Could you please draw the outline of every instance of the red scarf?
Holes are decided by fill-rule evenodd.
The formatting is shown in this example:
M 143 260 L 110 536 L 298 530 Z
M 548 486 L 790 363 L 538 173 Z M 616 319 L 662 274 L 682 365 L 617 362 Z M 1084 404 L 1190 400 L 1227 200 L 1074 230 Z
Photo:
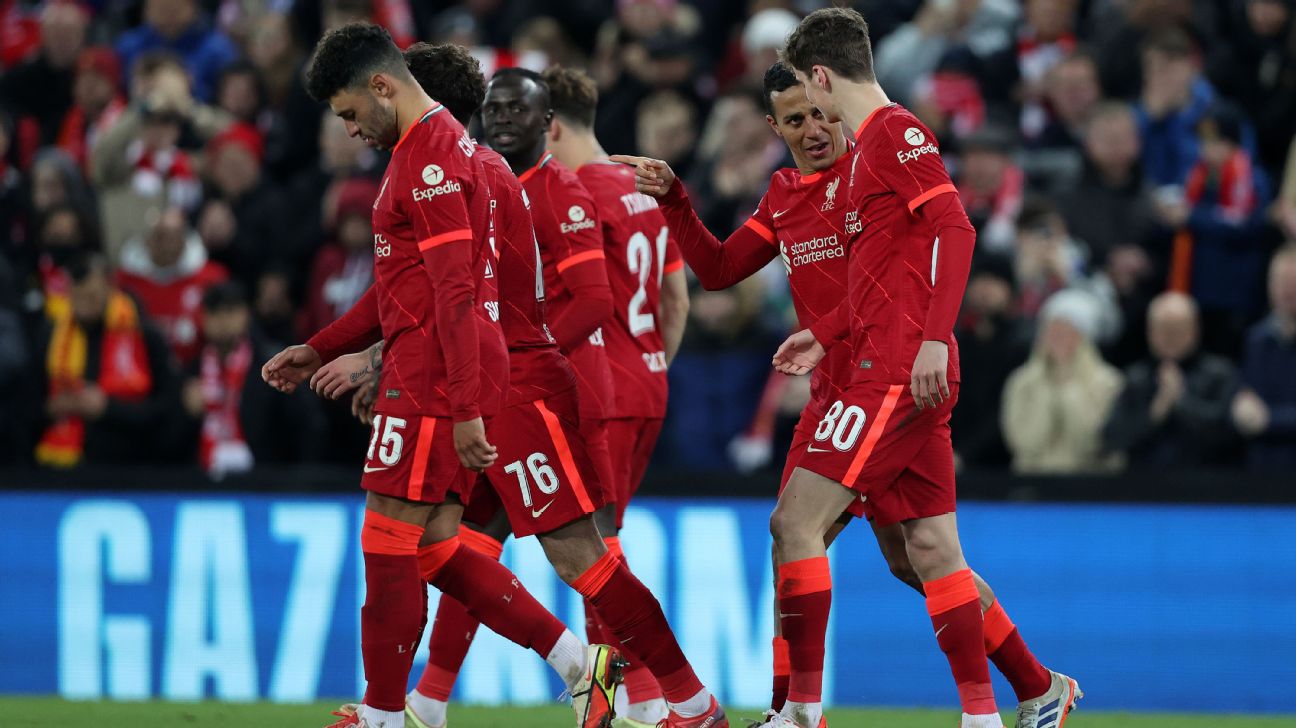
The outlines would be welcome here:
M 96 385 L 112 399 L 139 400 L 146 396 L 153 386 L 145 343 L 141 332 L 137 308 L 128 295 L 114 290 L 109 299 L 104 317 L 104 332 L 100 348 L 100 369 Z M 80 391 L 85 385 L 88 338 L 83 328 L 76 321 L 66 296 L 51 296 L 47 301 L 47 311 L 54 327 L 46 357 L 46 367 L 50 397 Z M 73 467 L 82 460 L 86 425 L 79 417 L 69 416 L 54 422 L 46 431 L 35 451 L 39 464 L 56 467 Z
M 90 154 L 101 135 L 112 127 L 126 108 L 125 102 L 119 97 L 115 97 L 95 119 L 87 119 L 85 111 L 81 106 L 73 106 L 65 116 L 57 138 L 57 145 L 64 150 L 89 172 L 90 162 Z
M 165 192 L 167 203 L 188 210 L 192 210 L 201 199 L 201 188 L 190 157 L 184 152 L 174 148 L 155 152 L 146 148 L 142 142 L 136 141 L 127 150 L 128 159 L 132 162 L 134 169 L 131 184 L 135 192 L 146 197 L 154 197 Z
M 240 423 L 240 406 L 243 389 L 252 359 L 252 349 L 249 339 L 244 339 L 230 352 L 222 356 L 214 345 L 205 345 L 200 355 L 200 380 L 205 409 L 199 454 L 202 466 L 208 470 L 227 470 L 224 453 L 233 450 L 248 451 Z
M 1190 171 L 1185 184 L 1185 199 L 1190 209 L 1194 208 L 1202 201 L 1207 189 L 1213 182 L 1216 193 L 1215 207 L 1225 219 L 1235 223 L 1240 223 L 1253 213 L 1257 203 L 1254 177 L 1251 160 L 1245 152 L 1238 148 L 1217 172 L 1213 173 L 1203 161 L 1198 161 Z M 1169 285 L 1170 290 L 1188 293 L 1191 285 L 1191 269 L 1194 241 L 1190 231 L 1185 227 L 1176 233 L 1173 246 Z

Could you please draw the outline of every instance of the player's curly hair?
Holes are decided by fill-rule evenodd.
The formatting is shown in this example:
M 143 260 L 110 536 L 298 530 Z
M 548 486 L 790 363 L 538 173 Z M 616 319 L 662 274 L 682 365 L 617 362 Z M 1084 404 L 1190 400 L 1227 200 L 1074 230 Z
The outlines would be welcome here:
M 582 71 L 555 66 L 551 66 L 540 75 L 549 90 L 551 107 L 557 116 L 568 122 L 587 129 L 593 128 L 598 100 L 598 91 L 595 81 Z
M 854 9 L 833 7 L 816 10 L 804 18 L 789 37 L 780 57 L 786 64 L 807 75 L 815 65 L 824 66 L 850 80 L 867 82 L 875 80 L 868 24 L 860 13 Z
M 765 71 L 763 79 L 762 105 L 767 114 L 771 116 L 775 114 L 771 98 L 773 94 L 781 92 L 800 84 L 792 69 L 781 61 L 777 61 Z
M 459 122 L 466 127 L 483 102 L 486 86 L 479 62 L 463 47 L 451 43 L 433 44 L 419 41 L 404 51 L 405 60 L 413 76 L 428 95 L 444 105 Z
M 341 90 L 364 85 L 374 73 L 383 72 L 406 78 L 409 74 L 403 55 L 386 29 L 372 23 L 351 23 L 329 31 L 318 42 L 306 76 L 307 91 L 315 101 L 326 102 Z

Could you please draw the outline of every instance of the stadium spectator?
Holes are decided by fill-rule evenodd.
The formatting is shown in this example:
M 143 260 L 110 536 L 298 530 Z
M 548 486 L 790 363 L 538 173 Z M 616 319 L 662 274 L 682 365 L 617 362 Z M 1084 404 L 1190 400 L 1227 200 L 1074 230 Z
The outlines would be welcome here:
M 1268 184 L 1263 171 L 1257 168 L 1241 143 L 1243 119 L 1240 112 L 1230 105 L 1218 104 L 1203 115 L 1196 127 L 1201 157 L 1189 172 L 1182 201 L 1165 206 L 1161 213 L 1168 224 L 1182 229 L 1176 238 L 1169 283 L 1175 290 L 1189 290 L 1201 308 L 1206 349 L 1234 357 L 1238 355 L 1246 326 L 1261 308 L 1261 283 L 1269 238 L 1264 214 L 1268 203 Z
M 1216 44 L 1209 58 L 1209 76 L 1216 87 L 1222 89 L 1248 111 L 1256 129 L 1259 162 L 1270 175 L 1277 174 L 1283 164 L 1296 124 L 1296 15 L 1292 3 L 1282 0 L 1246 0 L 1231 4 L 1232 22 L 1226 24 L 1225 42 Z
M 262 119 L 265 109 L 265 91 L 257 68 L 248 61 L 236 61 L 223 69 L 219 77 L 216 88 L 214 102 L 216 106 L 231 116 L 235 121 L 249 125 L 263 132 L 265 131 Z
M 698 147 L 698 158 L 688 184 L 699 217 L 711 230 L 730 230 L 743 223 L 760 200 L 770 175 L 776 168 L 783 166 L 787 153 L 786 146 L 775 136 L 770 134 L 759 92 L 737 90 L 716 101 Z
M 1083 130 L 1084 164 L 1081 176 L 1072 189 L 1059 196 L 1058 205 L 1069 230 L 1086 246 L 1095 262 L 1105 261 L 1111 249 L 1128 246 L 1138 247 L 1153 258 L 1161 258 L 1160 269 L 1164 271 L 1166 252 L 1166 234 L 1161 234 L 1161 249 L 1157 250 L 1159 223 L 1154 211 L 1152 195 L 1145 182 L 1140 164 L 1140 143 L 1136 118 L 1131 108 L 1123 102 L 1103 102 L 1094 109 Z
M 988 126 L 963 139 L 960 146 L 962 157 L 956 181 L 961 200 L 978 233 L 978 247 L 993 252 L 1003 252 L 1010 248 L 1014 239 L 1016 218 L 1021 209 L 1025 186 L 1025 176 L 1022 170 L 1012 159 L 1012 138 L 1006 131 Z
M 1027 360 L 1032 333 L 1029 324 L 1014 309 L 1014 277 L 1012 261 L 1003 256 L 985 254 L 976 261 L 970 276 L 956 332 L 959 344 L 961 380 L 958 405 L 951 414 L 951 427 L 955 452 L 962 466 L 971 468 L 1006 467 L 1010 462 L 1000 423 L 1003 388 L 1010 374 Z
M 1296 379 L 1291 374 L 1296 371 L 1296 247 L 1289 245 L 1274 256 L 1269 272 L 1269 292 L 1272 310 L 1269 316 L 1250 330 L 1242 365 L 1243 388 L 1233 400 L 1231 411 L 1234 426 L 1248 439 L 1246 461 L 1251 469 L 1290 472 L 1296 465 Z
M 170 208 L 159 215 L 157 221 L 146 235 L 128 242 L 122 250 L 118 281 L 123 290 L 133 295 L 146 314 L 162 332 L 181 367 L 187 367 L 197 355 L 202 336 L 200 306 L 205 290 L 227 279 L 229 274 L 222 265 L 209 260 L 201 239 L 190 227 L 184 212 L 176 208 Z
M 81 173 L 74 159 L 64 151 L 51 147 L 42 150 L 36 154 L 29 173 L 30 185 L 30 210 L 33 215 L 40 216 L 57 206 L 68 205 L 87 211 L 92 209 L 94 193 Z
M 372 205 L 378 193 L 378 184 L 364 178 L 356 178 L 340 183 L 336 195 L 336 212 L 331 227 L 335 238 L 317 253 L 310 276 L 305 307 L 297 329 L 302 332 L 317 332 L 344 314 L 361 296 L 373 282 L 373 238 L 371 224 Z
M 205 171 L 206 199 L 198 214 L 198 230 L 213 259 L 225 265 L 235 279 L 250 287 L 266 264 L 273 262 L 285 265 L 295 265 L 301 262 L 286 235 L 289 217 L 285 215 L 284 198 L 279 188 L 262 175 L 263 140 L 255 128 L 245 124 L 235 124 L 213 138 L 207 145 Z
M 290 396 L 282 396 L 260 382 L 260 365 L 276 353 L 278 346 L 263 339 L 252 322 L 251 308 L 240 285 L 228 282 L 209 287 L 202 299 L 203 344 L 188 372 L 183 389 L 183 408 L 197 430 L 198 463 L 209 472 L 218 475 L 249 470 L 255 464 L 286 463 L 297 464 L 317 461 L 325 445 L 324 422 L 317 402 L 304 387 Z
M 636 138 L 640 154 L 665 161 L 679 174 L 686 176 L 693 163 L 693 151 L 697 141 L 698 115 L 696 105 L 675 91 L 659 91 L 648 97 L 638 106 L 636 126 Z
M 743 72 L 736 80 L 735 85 L 757 86 L 761 84 L 766 70 L 778 60 L 778 53 L 784 46 L 788 37 L 797 26 L 800 17 L 790 11 L 780 7 L 769 7 L 753 13 L 742 28 L 740 39 Z
M 1089 54 L 1082 52 L 1073 52 L 1059 60 L 1049 68 L 1038 85 L 1039 102 L 1024 109 L 1022 118 L 1023 134 L 1029 145 L 1040 148 L 1082 149 L 1085 126 L 1102 97 L 1096 60 Z
M 39 327 L 57 300 L 68 295 L 70 283 L 65 266 L 81 254 L 98 249 L 97 229 L 89 212 L 64 201 L 51 207 L 36 219 L 33 234 L 35 244 L 30 252 L 18 260 L 15 266 L 21 293 L 20 303 L 28 330 L 33 331 Z
M 19 154 L 18 165 L 25 169 L 31 160 L 31 154 L 38 148 L 56 143 L 64 116 L 73 103 L 73 86 L 77 61 L 84 46 L 90 17 L 83 5 L 69 2 L 52 2 L 46 4 L 41 14 L 41 44 L 38 54 L 26 62 L 0 75 L 0 105 L 16 115 L 15 132 L 15 147 Z
M 1019 4 L 1005 0 L 927 0 L 915 17 L 876 43 L 875 64 L 877 79 L 892 99 L 903 104 L 908 104 L 918 80 L 935 71 L 942 58 L 951 51 L 965 47 L 975 56 L 982 59 L 998 54 L 1010 53 L 1013 46 L 1012 28 L 1019 15 Z
M 1023 3 L 1024 17 L 1017 33 L 1015 68 L 1018 84 L 1017 94 L 1022 100 L 1020 127 L 1024 139 L 1036 141 L 1041 146 L 1075 146 L 1075 137 L 1068 133 L 1079 125 L 1086 109 L 1100 98 L 1096 65 L 1085 56 L 1073 55 L 1077 45 L 1075 28 L 1078 0 L 1027 0 Z
M 1282 173 L 1281 187 L 1278 195 L 1278 199 L 1272 209 L 1271 216 L 1287 240 L 1296 240 L 1296 137 L 1291 144 L 1286 164 Z
M 1151 358 L 1133 365 L 1126 371 L 1125 384 L 1102 433 L 1106 452 L 1125 453 L 1131 468 L 1162 468 L 1227 463 L 1233 454 L 1234 437 L 1229 419 L 1230 404 L 1238 387 L 1236 369 L 1228 360 L 1200 351 L 1200 323 L 1196 303 L 1183 293 L 1167 292 L 1153 300 L 1148 311 L 1148 340 Z
M 143 24 L 123 34 L 115 45 L 125 67 L 130 67 L 140 55 L 151 51 L 167 50 L 181 57 L 192 80 L 194 96 L 203 101 L 212 99 L 221 70 L 239 56 L 239 49 L 223 34 L 209 27 L 206 21 L 200 17 L 197 0 L 144 0 Z
M 357 137 L 352 137 L 347 133 L 345 123 L 326 109 L 319 123 L 319 133 L 312 154 L 312 165 L 294 176 L 285 192 L 289 207 L 297 213 L 288 234 L 293 237 L 292 248 L 305 252 L 317 250 L 326 238 L 326 221 L 332 220 L 335 214 L 333 209 L 340 184 L 352 177 L 372 175 L 377 161 L 376 155 Z
M 1143 43 L 1149 35 L 1166 28 L 1212 27 L 1196 18 L 1196 5 L 1205 5 L 1188 0 L 1129 0 L 1121 3 L 1105 3 L 1091 8 L 1089 29 L 1096 56 L 1100 60 L 1102 87 L 1109 96 L 1124 99 L 1132 99 L 1138 96 L 1143 80 L 1141 61 Z
M 297 313 L 291 293 L 290 275 L 280 265 L 272 263 L 267 265 L 257 278 L 253 302 L 254 319 L 258 330 L 274 343 L 293 340 L 297 337 L 296 322 Z
M 970 68 L 961 63 L 952 61 L 941 65 L 931 74 L 920 79 L 912 96 L 911 111 L 927 125 L 939 139 L 942 154 L 958 157 L 961 153 L 961 140 L 978 131 L 985 122 L 987 114 L 986 102 L 977 79 Z
M 44 466 L 66 468 L 81 464 L 124 463 L 155 463 L 165 459 L 174 444 L 168 441 L 167 421 L 178 405 L 176 379 L 167 345 L 127 294 L 113 287 L 107 260 L 99 254 L 76 257 L 67 267 L 70 283 L 68 295 L 51 308 L 49 321 L 40 334 L 37 349 L 39 354 L 32 362 L 38 392 L 45 392 L 43 433 L 35 451 L 35 461 Z
M 1013 246 L 1017 292 L 1016 309 L 1027 318 L 1035 318 L 1046 300 L 1081 279 L 1085 268 L 1086 253 L 1069 234 L 1065 221 L 1051 202 L 1044 198 L 1030 198 L 1023 207 L 1016 225 L 1017 231 Z
M 58 146 L 70 155 L 84 169 L 89 173 L 91 156 L 96 143 L 116 122 L 127 106 L 123 95 L 120 64 L 111 48 L 99 46 L 85 49 L 78 59 L 73 90 L 74 103 L 62 120 L 57 141 Z
M 1072 290 L 1052 295 L 1041 311 L 1034 348 L 1028 362 L 1011 374 L 1004 389 L 1001 422 L 1012 459 L 1013 470 L 1019 473 L 1077 473 L 1112 470 L 1119 466 L 1119 457 L 1102 452 L 1102 428 L 1121 386 L 1120 372 L 1102 360 L 1093 339 L 1101 317 L 1098 302 L 1088 293 Z
M 1199 156 L 1196 128 L 1198 122 L 1216 100 L 1216 91 L 1202 74 L 1200 50 L 1191 35 L 1181 28 L 1169 27 L 1149 35 L 1142 47 L 1143 89 L 1137 109 L 1143 143 L 1143 160 L 1148 178 L 1155 186 L 1182 186 Z

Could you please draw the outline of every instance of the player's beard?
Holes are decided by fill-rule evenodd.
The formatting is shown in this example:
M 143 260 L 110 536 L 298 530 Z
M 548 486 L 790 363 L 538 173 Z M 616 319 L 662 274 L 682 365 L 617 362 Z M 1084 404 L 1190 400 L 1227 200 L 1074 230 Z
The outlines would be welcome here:
M 370 97 L 370 111 L 369 116 L 373 121 L 375 131 L 373 137 L 382 149 L 391 150 L 398 142 L 400 138 L 400 130 L 395 109 L 383 106 L 376 97 Z

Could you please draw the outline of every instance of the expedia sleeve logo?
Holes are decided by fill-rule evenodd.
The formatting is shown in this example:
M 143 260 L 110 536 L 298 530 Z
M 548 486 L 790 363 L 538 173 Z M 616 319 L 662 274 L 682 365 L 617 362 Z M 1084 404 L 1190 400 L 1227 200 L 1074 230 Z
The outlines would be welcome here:
M 567 215 L 570 222 L 565 222 L 561 224 L 561 230 L 565 233 L 572 233 L 581 230 L 595 227 L 595 220 L 588 218 L 587 214 L 581 206 L 577 205 L 573 205 L 567 210 Z
M 438 195 L 461 192 L 463 187 L 457 182 L 452 180 L 446 181 L 444 171 L 439 165 L 429 164 L 423 168 L 421 175 L 422 179 L 429 187 L 421 189 L 416 188 L 412 191 L 414 201 L 420 201 L 429 200 Z
M 929 143 L 906 151 L 897 151 L 896 154 L 898 161 L 902 165 L 917 159 L 926 153 L 939 154 L 939 149 L 933 144 Z

